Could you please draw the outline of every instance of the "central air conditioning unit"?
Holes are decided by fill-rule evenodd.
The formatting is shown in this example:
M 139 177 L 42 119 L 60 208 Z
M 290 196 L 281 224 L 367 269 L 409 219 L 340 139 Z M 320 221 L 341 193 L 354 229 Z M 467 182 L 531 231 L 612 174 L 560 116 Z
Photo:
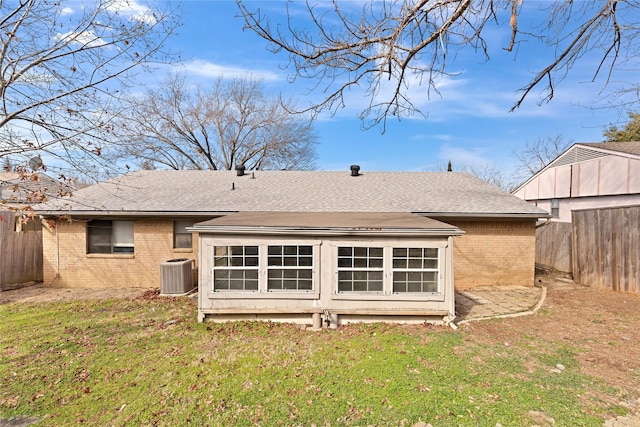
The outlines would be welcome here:
M 177 259 L 171 259 L 161 263 L 160 267 L 161 271 L 161 295 L 183 295 L 188 293 L 193 290 L 195 286 L 194 281 L 194 276 L 193 272 L 194 268 L 194 259 L 179 258 Z

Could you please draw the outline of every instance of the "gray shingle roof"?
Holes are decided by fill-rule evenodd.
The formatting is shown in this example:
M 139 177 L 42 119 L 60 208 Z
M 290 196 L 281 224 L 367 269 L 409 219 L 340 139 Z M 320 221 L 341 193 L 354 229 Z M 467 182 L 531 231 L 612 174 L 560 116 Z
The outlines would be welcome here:
M 633 141 L 629 142 L 613 142 L 591 143 L 583 143 L 577 144 L 582 146 L 600 149 L 615 151 L 630 154 L 636 155 L 640 156 L 640 141 Z
M 174 214 L 178 212 L 200 214 L 220 212 L 254 211 L 301 212 L 412 212 L 417 213 L 467 215 L 548 216 L 546 212 L 480 180 L 466 173 L 446 172 L 363 172 L 356 178 L 347 171 L 332 172 L 324 171 L 255 171 L 239 177 L 234 171 L 138 171 L 77 191 L 72 197 L 36 207 L 39 213 L 67 213 L 74 215 L 107 213 L 114 214 Z
M 57 197 L 61 194 L 69 193 L 72 189 L 67 184 L 52 178 L 45 174 L 40 172 L 30 173 L 8 172 L 0 172 L 0 202 L 4 201 L 8 204 L 25 204 L 29 205 L 35 203 L 40 200 L 41 195 L 52 197 Z

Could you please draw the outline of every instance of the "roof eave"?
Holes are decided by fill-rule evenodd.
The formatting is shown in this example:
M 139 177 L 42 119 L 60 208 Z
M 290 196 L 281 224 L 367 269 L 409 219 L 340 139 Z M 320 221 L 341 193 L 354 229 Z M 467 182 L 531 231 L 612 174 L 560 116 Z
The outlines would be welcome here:
M 550 214 L 545 212 L 537 213 L 474 213 L 444 212 L 414 212 L 417 214 L 432 218 L 450 218 L 455 217 L 471 219 L 474 218 L 488 219 L 492 218 L 507 219 L 528 219 L 551 218 Z
M 223 211 L 117 211 L 113 210 L 95 211 L 63 210 L 35 210 L 34 213 L 44 217 L 73 217 L 92 218 L 109 216 L 132 217 L 204 217 L 208 218 L 227 215 L 235 212 Z
M 409 228 L 390 228 L 386 229 L 380 228 L 356 228 L 350 227 L 346 228 L 334 227 L 336 228 L 316 227 L 271 227 L 249 226 L 200 226 L 197 225 L 187 228 L 188 231 L 203 233 L 230 234 L 255 235 L 290 235 L 313 236 L 403 236 L 412 237 L 445 236 L 455 236 L 464 235 L 463 231 L 457 228 L 443 228 L 431 229 Z

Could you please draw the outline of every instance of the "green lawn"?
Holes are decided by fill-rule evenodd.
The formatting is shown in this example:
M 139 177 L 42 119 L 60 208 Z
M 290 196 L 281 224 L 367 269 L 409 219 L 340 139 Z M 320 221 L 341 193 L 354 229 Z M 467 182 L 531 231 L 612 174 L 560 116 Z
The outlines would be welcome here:
M 562 343 L 533 344 L 525 337 L 509 345 L 465 343 L 465 332 L 419 326 L 373 325 L 341 326 L 338 330 L 304 331 L 293 325 L 259 323 L 197 324 L 195 305 L 189 300 L 159 298 L 130 301 L 79 301 L 63 303 L 0 305 L 0 418 L 33 417 L 41 419 L 38 425 L 65 425 L 84 423 L 91 425 L 295 425 L 308 426 L 369 425 L 410 426 L 422 420 L 433 425 L 512 426 L 539 424 L 552 417 L 556 426 L 601 425 L 604 418 L 624 411 L 607 405 L 596 397 L 616 393 L 602 382 L 578 372 L 575 355 L 579 350 Z M 561 362 L 567 369 L 557 374 L 550 371 Z

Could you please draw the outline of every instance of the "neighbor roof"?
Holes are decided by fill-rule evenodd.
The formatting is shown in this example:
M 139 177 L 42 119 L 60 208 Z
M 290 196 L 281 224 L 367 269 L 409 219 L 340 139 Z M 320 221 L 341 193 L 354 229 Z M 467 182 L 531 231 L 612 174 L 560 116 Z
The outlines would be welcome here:
M 43 196 L 56 197 L 62 194 L 68 194 L 72 189 L 67 185 L 40 172 L 29 173 L 29 172 L 22 173 L 18 172 L 9 171 L 7 172 L 0 172 L 0 201 L 9 204 L 28 204 L 33 203 Z
M 640 141 L 626 141 L 624 142 L 613 142 L 591 143 L 581 143 L 577 145 L 588 147 L 591 148 L 614 151 L 640 156 Z
M 324 233 L 345 235 L 376 234 L 390 233 L 395 234 L 446 235 L 459 235 L 464 234 L 459 228 L 433 219 L 406 212 L 250 212 L 239 212 L 199 223 L 194 226 L 194 231 L 219 233 L 228 232 L 244 232 L 253 234 L 260 233 L 266 234 L 284 232 L 289 234 L 310 232 L 316 235 Z
M 203 216 L 218 213 L 257 211 L 292 212 L 412 212 L 432 215 L 507 216 L 536 218 L 549 216 L 546 212 L 466 173 L 451 172 L 363 172 L 354 177 L 347 171 L 332 172 L 324 171 L 254 171 L 238 177 L 234 171 L 137 171 L 78 191 L 71 197 L 36 207 L 36 212 L 43 214 L 65 214 L 77 216 L 120 215 L 182 215 Z

